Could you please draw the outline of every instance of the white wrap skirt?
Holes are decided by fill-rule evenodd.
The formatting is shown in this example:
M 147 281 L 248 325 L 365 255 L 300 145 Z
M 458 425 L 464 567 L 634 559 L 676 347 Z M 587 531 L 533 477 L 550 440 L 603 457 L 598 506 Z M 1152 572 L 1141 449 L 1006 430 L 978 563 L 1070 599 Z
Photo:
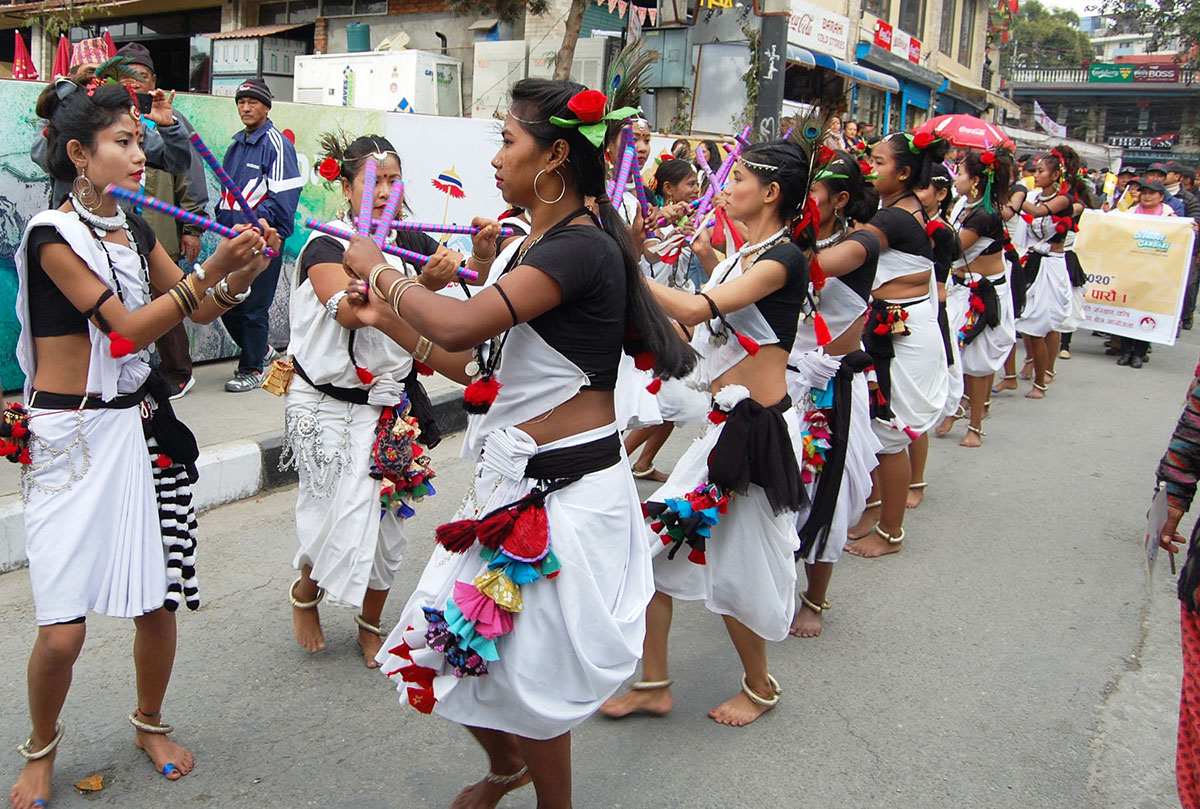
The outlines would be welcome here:
M 343 402 L 320 393 L 297 376 L 288 394 L 286 414 L 286 446 L 282 465 L 295 465 L 300 482 L 295 511 L 299 549 L 292 564 L 298 569 L 311 565 L 311 579 L 326 590 L 328 600 L 336 604 L 361 609 L 366 590 L 390 590 L 407 544 L 403 521 L 393 509 L 381 515 L 380 494 L 382 482 L 369 476 L 372 450 L 381 407 Z
M 1004 281 L 1008 273 L 987 276 L 989 281 L 1000 284 L 996 289 L 1000 314 L 1000 324 L 994 328 L 985 328 L 968 344 L 962 345 L 960 351 L 962 372 L 970 376 L 981 377 L 999 373 L 1016 340 L 1015 321 L 1011 291 Z M 952 281 L 948 286 L 947 305 L 952 341 L 958 344 L 958 334 L 964 328 L 970 307 L 970 287 Z
M 945 351 L 937 318 L 937 301 L 931 297 L 907 306 L 908 317 L 905 322 L 911 334 L 894 336 L 894 357 L 891 361 L 891 395 L 889 403 L 896 418 L 886 423 L 876 419 L 871 423 L 885 454 L 894 454 L 905 450 L 912 440 L 905 426 L 917 437 L 932 429 L 940 418 L 947 401 L 949 381 Z
M 1073 304 L 1073 292 L 1064 254 L 1052 252 L 1041 257 L 1037 275 L 1027 292 L 1026 303 L 1021 317 L 1016 319 L 1016 328 L 1022 334 L 1034 337 L 1043 337 L 1064 325 L 1070 317 Z
M 638 369 L 629 355 L 622 353 L 618 367 L 618 372 L 614 390 L 614 404 L 618 430 L 622 431 L 658 425 L 664 421 L 657 396 L 646 389 L 652 378 L 652 372 Z
M 643 520 L 635 484 L 625 463 L 616 463 L 549 494 L 545 501 L 551 547 L 561 566 L 558 576 L 538 579 L 519 588 L 524 609 L 511 615 L 512 629 L 495 640 L 499 659 L 488 663 L 486 675 L 455 677 L 442 653 L 428 646 L 425 634 L 429 625 L 424 608 L 445 609 L 459 582 L 470 584 L 489 567 L 476 544 L 460 555 L 437 546 L 397 625 L 377 658 L 404 698 L 419 708 L 420 691 L 433 690 L 433 711 L 455 723 L 507 732 L 528 738 L 547 740 L 569 731 L 590 716 L 634 672 L 641 656 L 645 627 L 645 611 L 653 592 L 649 546 L 651 536 Z M 537 482 L 524 477 L 526 461 L 537 452 L 590 443 L 617 432 L 614 424 L 539 446 L 515 426 L 494 431 L 487 436 L 473 487 L 455 519 L 475 519 L 526 496 Z M 430 684 L 406 682 L 400 670 L 412 665 L 434 670 Z
M 746 495 L 730 495 L 727 513 L 721 516 L 706 545 L 706 565 L 692 562 L 684 548 L 672 559 L 668 558 L 667 545 L 655 537 L 654 584 L 658 591 L 684 601 L 704 601 L 708 609 L 717 614 L 731 616 L 765 640 L 782 641 L 787 637 L 794 614 L 797 574 L 794 556 L 799 544 L 796 528 L 796 512 L 788 511 L 775 515 L 762 488 L 751 484 Z M 660 502 L 683 496 L 708 480 L 708 458 L 725 425 L 712 425 L 686 450 L 666 482 L 648 500 Z M 793 442 L 792 451 L 798 451 L 801 439 L 795 407 L 782 414 Z
M 168 585 L 167 561 L 150 458 L 138 406 L 133 408 L 68 411 L 31 409 L 31 464 L 22 471 L 26 546 L 37 624 L 48 625 L 75 620 L 92 611 L 115 618 L 135 618 L 163 607 Z

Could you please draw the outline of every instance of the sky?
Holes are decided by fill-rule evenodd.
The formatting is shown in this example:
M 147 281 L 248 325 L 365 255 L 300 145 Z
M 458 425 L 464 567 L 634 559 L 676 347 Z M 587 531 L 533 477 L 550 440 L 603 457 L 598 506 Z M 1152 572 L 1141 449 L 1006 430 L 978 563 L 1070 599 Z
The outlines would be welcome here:
M 1089 16 L 1097 12 L 1089 9 L 1100 4 L 1094 0 L 1045 0 L 1043 4 L 1051 8 L 1055 7 L 1072 10 L 1077 13 L 1080 17 Z

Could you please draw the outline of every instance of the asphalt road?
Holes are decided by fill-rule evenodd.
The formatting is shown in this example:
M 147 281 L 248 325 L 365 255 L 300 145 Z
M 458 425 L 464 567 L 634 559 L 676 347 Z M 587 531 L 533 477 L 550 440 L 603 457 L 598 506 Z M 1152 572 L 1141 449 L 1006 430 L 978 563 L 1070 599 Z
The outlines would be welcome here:
M 1173 754 L 1179 676 L 1178 605 L 1165 561 L 1148 587 L 1140 542 L 1155 467 L 1180 411 L 1200 343 L 1193 331 L 1175 348 L 1159 347 L 1144 370 L 1117 368 L 1086 332 L 1042 403 L 997 394 L 982 450 L 959 449 L 957 438 L 933 441 L 926 503 L 907 519 L 904 552 L 882 560 L 843 559 L 834 576 L 824 637 L 772 646 L 771 669 L 785 689 L 780 707 L 747 729 L 717 727 L 704 713 L 737 691 L 739 668 L 720 621 L 697 604 L 677 608 L 672 649 L 677 709 L 668 719 L 589 720 L 574 736 L 577 807 L 1120 807 L 1174 807 Z M 390 807 L 445 807 L 461 787 L 482 775 L 487 765 L 462 730 L 406 708 L 385 678 L 362 667 L 349 611 L 323 610 L 330 650 L 311 657 L 293 643 L 285 591 L 292 579 L 294 489 L 214 510 L 201 519 L 201 612 L 181 615 L 179 656 L 164 715 L 197 756 L 197 770 L 176 784 L 162 780 L 134 745 L 125 716 L 133 707 L 130 623 L 93 616 L 64 716 L 69 730 L 59 754 L 53 806 Z M 21 571 L 0 576 L 0 736 L 0 780 L 10 784 L 21 762 L 12 748 L 26 736 L 24 665 L 35 630 L 27 575 Z M 435 452 L 440 495 L 424 504 L 410 524 L 412 543 L 383 624 L 394 621 L 428 554 L 433 526 L 450 518 L 471 473 L 451 439 Z M 95 772 L 105 775 L 105 791 L 85 797 L 70 784 Z M 530 789 L 511 795 L 502 807 L 533 807 Z M 674 437 L 662 456 L 667 463 L 685 447 L 687 435 Z

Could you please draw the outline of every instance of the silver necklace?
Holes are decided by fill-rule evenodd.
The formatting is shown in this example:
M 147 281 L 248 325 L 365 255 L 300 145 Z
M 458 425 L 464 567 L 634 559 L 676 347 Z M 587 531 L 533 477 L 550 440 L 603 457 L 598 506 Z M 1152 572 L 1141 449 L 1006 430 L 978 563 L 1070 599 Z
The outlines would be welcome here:
M 738 254 L 743 257 L 759 252 L 783 236 L 787 231 L 786 225 L 766 239 L 758 243 L 745 245 L 739 249 Z
M 826 239 L 818 239 L 816 242 L 816 247 L 818 250 L 827 248 L 843 240 L 849 231 L 849 226 L 845 225 L 842 229 Z
M 74 210 L 80 219 L 100 235 L 106 232 L 113 232 L 126 226 L 127 217 L 125 211 L 119 207 L 115 216 L 101 216 L 87 209 L 78 199 L 74 193 L 69 193 L 69 199 Z

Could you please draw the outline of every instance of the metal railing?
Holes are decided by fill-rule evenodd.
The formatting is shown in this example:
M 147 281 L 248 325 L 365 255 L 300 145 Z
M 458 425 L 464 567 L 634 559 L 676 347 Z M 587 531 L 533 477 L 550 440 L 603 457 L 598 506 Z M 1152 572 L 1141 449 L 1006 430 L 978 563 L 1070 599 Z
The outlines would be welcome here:
M 1009 84 L 1016 83 L 1040 83 L 1055 84 L 1088 83 L 1088 70 L 1081 68 L 1012 68 L 1007 71 L 1007 80 Z M 1196 68 L 1181 68 L 1179 72 L 1179 84 L 1192 84 L 1196 79 Z

